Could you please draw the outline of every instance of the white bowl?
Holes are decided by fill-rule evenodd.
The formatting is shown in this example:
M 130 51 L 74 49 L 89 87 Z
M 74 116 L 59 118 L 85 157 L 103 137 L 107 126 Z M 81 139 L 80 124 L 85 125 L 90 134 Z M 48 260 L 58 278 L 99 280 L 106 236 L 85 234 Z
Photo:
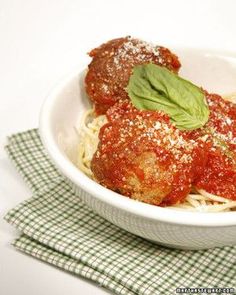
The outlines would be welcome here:
M 44 145 L 50 157 L 59 170 L 73 185 L 75 191 L 82 200 L 97 213 L 114 224 L 128 231 L 144 238 L 169 247 L 185 249 L 202 249 L 228 245 L 236 245 L 236 212 L 212 213 L 189 212 L 163 208 L 147 204 L 130 199 L 103 187 L 86 176 L 75 165 L 76 154 L 78 143 L 78 137 L 75 131 L 75 126 L 78 126 L 82 114 L 89 106 L 89 102 L 84 90 L 83 81 L 85 64 L 79 70 L 56 87 L 47 98 L 42 108 L 40 119 L 40 134 Z M 202 86 L 210 91 L 214 91 L 219 93 L 232 92 L 236 90 L 235 78 L 236 74 L 236 57 L 228 53 L 189 49 L 178 49 L 174 51 L 179 55 L 182 65 L 181 75 Z

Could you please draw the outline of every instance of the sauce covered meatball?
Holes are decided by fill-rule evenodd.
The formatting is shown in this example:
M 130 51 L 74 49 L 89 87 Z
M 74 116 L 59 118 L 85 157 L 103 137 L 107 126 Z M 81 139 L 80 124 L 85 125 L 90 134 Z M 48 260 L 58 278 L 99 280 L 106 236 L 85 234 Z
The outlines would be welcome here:
M 91 168 L 97 181 L 108 188 L 134 199 L 156 205 L 171 205 L 181 201 L 187 196 L 191 189 L 194 179 L 201 175 L 207 160 L 207 153 L 208 147 L 204 138 L 191 132 L 185 132 L 178 129 L 171 123 L 169 117 L 162 112 L 156 111 L 138 110 L 127 100 L 118 102 L 106 112 L 108 121 L 100 130 L 99 137 L 100 142 L 91 162 Z
M 208 151 L 208 158 L 206 166 L 201 176 L 197 178 L 194 184 L 198 189 L 203 189 L 210 193 L 230 199 L 236 200 L 236 105 L 228 101 L 224 100 L 221 96 L 214 94 L 208 94 L 206 91 L 206 97 L 210 111 L 210 117 L 208 122 L 200 132 L 205 132 L 208 137 L 207 139 L 210 144 L 210 147 Z
M 92 61 L 89 65 L 87 74 L 85 78 L 86 91 L 89 96 L 95 105 L 96 114 L 104 114 L 108 108 L 115 104 L 119 100 L 129 99 L 125 89 L 128 83 L 132 70 L 134 66 L 148 63 L 152 63 L 166 67 L 171 71 L 178 72 L 181 65 L 176 55 L 175 55 L 167 48 L 153 45 L 143 41 L 129 37 L 125 37 L 112 40 L 92 50 L 89 54 L 92 58 Z

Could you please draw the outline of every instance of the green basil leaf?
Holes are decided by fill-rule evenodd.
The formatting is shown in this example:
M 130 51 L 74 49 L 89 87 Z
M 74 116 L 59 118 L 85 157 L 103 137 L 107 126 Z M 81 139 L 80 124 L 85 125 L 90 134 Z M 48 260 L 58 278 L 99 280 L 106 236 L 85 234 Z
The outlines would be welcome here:
M 130 98 L 135 107 L 139 109 L 150 110 L 161 110 L 169 115 L 173 123 L 180 129 L 184 129 L 191 130 L 201 128 L 208 121 L 209 113 L 208 105 L 207 105 L 203 91 L 198 87 L 190 82 L 182 78 L 165 68 L 154 64 L 147 64 L 134 67 L 133 72 L 131 76 L 127 87 L 127 91 Z

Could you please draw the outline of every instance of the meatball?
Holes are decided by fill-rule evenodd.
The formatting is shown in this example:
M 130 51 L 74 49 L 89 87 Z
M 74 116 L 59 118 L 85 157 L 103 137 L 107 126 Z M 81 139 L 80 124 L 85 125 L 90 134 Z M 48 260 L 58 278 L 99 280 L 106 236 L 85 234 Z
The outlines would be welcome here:
M 205 157 L 204 142 L 200 139 L 194 139 L 189 137 L 192 133 L 180 131 L 170 121 L 168 116 L 162 112 L 138 110 L 127 100 L 117 103 L 107 111 L 108 122 L 101 128 L 99 136 L 100 142 L 91 162 L 91 168 L 97 181 L 108 188 L 134 199 L 156 205 L 171 205 L 183 200 L 190 191 L 192 182 L 195 176 L 194 172 L 201 170 L 205 162 Z
M 211 144 L 208 153 L 208 161 L 203 173 L 195 179 L 194 185 L 199 189 L 203 189 L 210 193 L 230 199 L 236 200 L 236 105 L 231 102 L 225 100 L 218 95 L 205 92 L 210 111 L 210 117 L 208 122 L 205 127 L 201 132 L 205 132 L 208 136 L 208 140 Z
M 85 78 L 86 92 L 94 103 L 97 114 L 104 114 L 108 108 L 112 106 L 116 102 L 121 99 L 127 99 L 128 95 L 125 89 L 128 83 L 132 70 L 134 66 L 153 62 L 158 65 L 162 65 L 177 73 L 180 67 L 180 63 L 176 55 L 166 48 L 159 46 L 155 46 L 143 41 L 129 37 L 124 38 L 114 39 L 92 50 L 89 54 L 92 58 L 92 61 L 89 65 L 87 74 Z

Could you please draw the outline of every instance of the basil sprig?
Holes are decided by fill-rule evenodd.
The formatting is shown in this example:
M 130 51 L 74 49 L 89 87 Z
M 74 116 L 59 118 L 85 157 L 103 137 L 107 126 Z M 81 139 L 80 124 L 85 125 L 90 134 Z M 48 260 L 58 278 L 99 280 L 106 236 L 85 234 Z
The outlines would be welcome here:
M 128 84 L 127 91 L 130 98 L 135 107 L 139 109 L 150 110 L 159 110 L 163 111 L 169 115 L 173 123 L 175 123 L 176 127 L 180 129 L 192 130 L 194 129 L 201 128 L 208 121 L 209 113 L 208 105 L 207 105 L 203 91 L 198 87 L 190 82 L 182 78 L 165 68 L 154 64 L 147 64 L 134 67 L 133 71 Z

